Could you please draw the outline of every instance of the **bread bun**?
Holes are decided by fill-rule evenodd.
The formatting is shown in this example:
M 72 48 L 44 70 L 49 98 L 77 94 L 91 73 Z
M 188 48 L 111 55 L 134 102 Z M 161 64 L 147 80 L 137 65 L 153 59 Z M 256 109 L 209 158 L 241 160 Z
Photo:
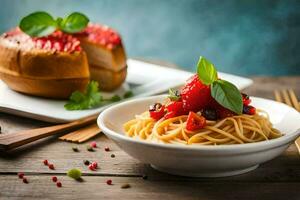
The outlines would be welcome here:
M 85 30 L 78 34 L 72 35 L 67 34 L 57 31 L 46 37 L 38 38 L 32 38 L 16 28 L 4 34 L 0 38 L 0 78 L 12 89 L 19 92 L 42 97 L 53 98 L 66 99 L 76 90 L 84 90 L 90 79 L 98 81 L 100 90 L 107 91 L 111 91 L 117 89 L 125 80 L 127 72 L 125 51 L 122 44 L 121 39 L 117 32 L 105 26 L 90 24 Z

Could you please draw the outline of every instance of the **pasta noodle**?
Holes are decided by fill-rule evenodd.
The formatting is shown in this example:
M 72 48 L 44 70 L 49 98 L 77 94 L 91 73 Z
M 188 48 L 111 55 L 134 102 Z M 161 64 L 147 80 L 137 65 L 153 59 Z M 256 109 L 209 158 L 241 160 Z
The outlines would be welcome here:
M 194 131 L 190 131 L 186 130 L 187 115 L 183 115 L 164 120 L 162 119 L 156 121 L 149 116 L 149 112 L 145 112 L 139 115 L 136 115 L 135 119 L 130 120 L 123 125 L 127 136 L 148 141 L 163 143 L 167 143 L 191 145 L 222 145 L 250 143 L 278 138 L 283 135 L 273 127 L 266 112 L 258 109 L 255 115 L 248 115 L 244 114 L 225 118 L 217 121 L 206 121 L 206 126 L 200 130 Z

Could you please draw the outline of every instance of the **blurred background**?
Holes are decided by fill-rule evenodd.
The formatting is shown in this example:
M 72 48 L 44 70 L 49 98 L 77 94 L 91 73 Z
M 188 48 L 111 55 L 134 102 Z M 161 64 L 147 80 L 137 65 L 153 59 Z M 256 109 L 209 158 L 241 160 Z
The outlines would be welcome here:
M 300 0 L 228 0 L 224 1 L 216 0 L 50 0 L 0 0 L 0 31 L 3 32 L 16 25 L 23 16 L 38 10 L 48 11 L 55 16 L 64 16 L 74 11 L 84 12 L 92 21 L 107 24 L 120 32 L 127 51 L 128 57 L 142 57 L 150 59 L 157 59 L 172 62 L 189 71 L 194 71 L 199 55 L 203 55 L 214 63 L 220 71 L 243 75 L 300 75 Z

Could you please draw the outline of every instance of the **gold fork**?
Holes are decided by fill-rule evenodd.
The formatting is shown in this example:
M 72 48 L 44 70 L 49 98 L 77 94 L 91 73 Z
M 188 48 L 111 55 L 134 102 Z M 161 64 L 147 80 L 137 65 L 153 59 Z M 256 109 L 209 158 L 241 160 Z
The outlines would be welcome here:
M 285 89 L 283 90 L 276 90 L 274 91 L 275 99 L 276 101 L 284 103 L 294 108 L 299 112 L 300 112 L 300 102 L 298 100 L 296 95 L 295 94 L 294 90 L 290 89 Z M 297 148 L 300 155 L 300 137 L 298 137 L 295 141 Z

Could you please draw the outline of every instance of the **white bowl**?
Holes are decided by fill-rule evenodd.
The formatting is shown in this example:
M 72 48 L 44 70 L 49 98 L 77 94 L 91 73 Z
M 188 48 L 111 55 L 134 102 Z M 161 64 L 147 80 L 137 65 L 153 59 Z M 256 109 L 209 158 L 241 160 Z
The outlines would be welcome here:
M 191 146 L 172 144 L 158 144 L 130 138 L 125 135 L 122 125 L 127 121 L 133 118 L 137 114 L 141 113 L 148 109 L 149 105 L 156 102 L 161 102 L 167 96 L 156 96 L 136 99 L 118 104 L 107 109 L 101 113 L 98 119 L 98 124 L 105 134 L 111 139 L 122 149 L 130 155 L 144 163 L 148 163 L 157 170 L 171 174 L 186 176 L 201 177 L 215 177 L 230 176 L 244 173 L 252 170 L 258 167 L 258 165 L 274 158 L 282 153 L 296 138 L 300 133 L 300 115 L 296 110 L 281 103 L 256 97 L 252 97 L 252 103 L 255 107 L 263 109 L 269 113 L 271 122 L 285 135 L 276 139 L 254 143 L 230 145 L 210 146 Z

